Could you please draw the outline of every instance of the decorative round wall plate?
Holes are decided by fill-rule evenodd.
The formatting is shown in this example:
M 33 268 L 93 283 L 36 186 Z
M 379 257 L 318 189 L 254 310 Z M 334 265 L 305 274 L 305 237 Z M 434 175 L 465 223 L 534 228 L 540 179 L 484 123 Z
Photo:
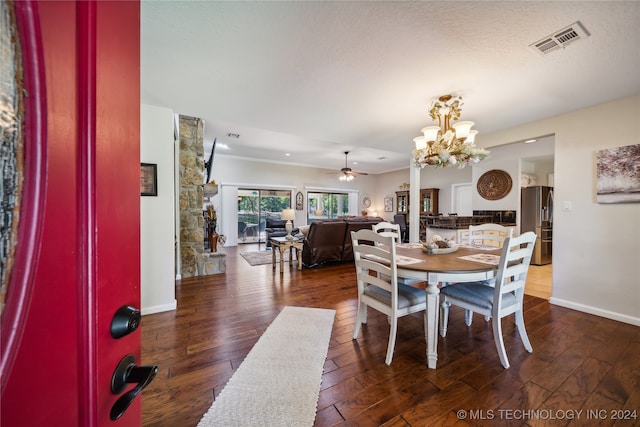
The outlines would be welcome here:
M 365 208 L 369 208 L 371 205 L 371 200 L 369 196 L 366 196 L 362 198 L 362 206 Z
M 502 170 L 490 170 L 482 175 L 478 180 L 477 185 L 477 191 L 485 200 L 498 200 L 504 198 L 510 191 L 512 187 L 512 180 L 509 174 Z

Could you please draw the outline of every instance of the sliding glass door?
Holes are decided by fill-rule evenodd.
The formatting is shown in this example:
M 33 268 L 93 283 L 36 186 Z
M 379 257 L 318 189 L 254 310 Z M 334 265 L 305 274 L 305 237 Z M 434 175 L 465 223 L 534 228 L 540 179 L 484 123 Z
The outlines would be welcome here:
M 308 198 L 308 224 L 316 220 L 325 219 L 330 219 L 349 215 L 349 194 L 345 193 L 341 193 L 309 192 L 307 196 Z
M 291 192 L 282 190 L 246 189 L 238 189 L 238 243 L 264 243 L 266 239 L 265 231 L 267 218 L 280 218 L 282 210 L 291 207 Z

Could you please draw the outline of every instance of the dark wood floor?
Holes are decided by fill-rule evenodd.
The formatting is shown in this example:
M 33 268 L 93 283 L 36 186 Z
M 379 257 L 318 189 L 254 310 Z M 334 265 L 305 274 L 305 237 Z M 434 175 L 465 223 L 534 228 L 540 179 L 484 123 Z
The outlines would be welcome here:
M 273 273 L 270 265 L 252 267 L 238 254 L 249 247 L 228 248 L 227 274 L 183 280 L 176 286 L 178 306 L 177 311 L 143 316 L 143 364 L 158 364 L 159 374 L 143 393 L 143 426 L 194 427 L 249 351 L 282 308 L 287 305 L 336 309 L 336 315 L 319 398 L 316 425 L 385 426 L 505 425 L 522 426 L 607 425 L 626 426 L 640 425 L 640 328 L 551 305 L 545 300 L 529 296 L 525 300 L 525 321 L 534 350 L 533 354 L 526 353 L 509 317 L 502 322 L 511 369 L 503 370 L 494 346 L 490 325 L 477 315 L 471 328 L 466 327 L 462 310 L 452 307 L 447 338 L 440 338 L 438 370 L 426 368 L 425 343 L 421 316 L 410 316 L 400 319 L 395 355 L 391 367 L 384 364 L 388 333 L 387 319 L 373 310 L 369 310 L 369 321 L 356 341 L 351 339 L 356 311 L 354 266 L 350 264 L 299 271 L 286 266 L 283 274 Z M 636 414 L 636 419 L 614 420 Z

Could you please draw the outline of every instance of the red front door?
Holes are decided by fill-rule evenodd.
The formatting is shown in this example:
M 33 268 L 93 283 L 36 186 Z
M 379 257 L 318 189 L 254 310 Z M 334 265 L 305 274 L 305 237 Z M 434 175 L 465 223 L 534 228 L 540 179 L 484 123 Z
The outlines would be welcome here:
M 138 1 L 16 1 L 13 6 L 19 10 L 18 22 L 27 38 L 41 38 L 40 69 L 43 73 L 42 96 L 46 99 L 42 116 L 45 149 L 43 174 L 44 196 L 40 211 L 20 213 L 35 216 L 42 235 L 34 254 L 33 284 L 18 310 L 9 309 L 17 292 L 11 281 L 7 294 L 7 306 L 3 312 L 3 333 L 12 320 L 6 317 L 22 309 L 26 317 L 15 325 L 16 348 L 2 348 L 3 352 L 16 351 L 2 374 L 1 426 L 6 427 L 55 426 L 73 427 L 141 426 L 141 400 L 139 395 L 117 420 L 113 420 L 112 409 L 117 400 L 136 384 L 124 384 L 117 393 L 112 392 L 112 374 L 120 361 L 129 354 L 140 364 L 140 329 L 116 339 L 110 332 L 113 315 L 122 306 L 140 307 L 140 213 L 139 115 L 140 7 Z M 28 128 L 34 117 L 27 114 L 24 125 Z M 34 48 L 27 39 L 22 46 L 27 51 Z M 25 29 L 28 19 L 24 16 L 32 16 L 32 27 Z M 38 87 L 31 87 L 35 99 Z M 34 65 L 27 59 L 24 68 Z M 18 248 L 27 243 L 17 240 Z

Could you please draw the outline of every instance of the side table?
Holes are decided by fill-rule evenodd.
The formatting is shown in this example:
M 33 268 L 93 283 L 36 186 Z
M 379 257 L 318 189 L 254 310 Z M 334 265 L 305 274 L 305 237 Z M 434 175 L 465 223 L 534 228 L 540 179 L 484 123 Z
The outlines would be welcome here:
M 293 260 L 292 256 L 295 248 L 298 266 L 298 270 L 302 270 L 302 258 L 303 240 L 299 239 L 287 240 L 286 237 L 271 237 L 270 240 L 272 248 L 272 267 L 274 271 L 276 268 L 276 250 L 280 251 L 280 273 L 283 273 L 284 261 L 284 255 L 288 248 L 289 250 L 289 261 L 291 264 Z

